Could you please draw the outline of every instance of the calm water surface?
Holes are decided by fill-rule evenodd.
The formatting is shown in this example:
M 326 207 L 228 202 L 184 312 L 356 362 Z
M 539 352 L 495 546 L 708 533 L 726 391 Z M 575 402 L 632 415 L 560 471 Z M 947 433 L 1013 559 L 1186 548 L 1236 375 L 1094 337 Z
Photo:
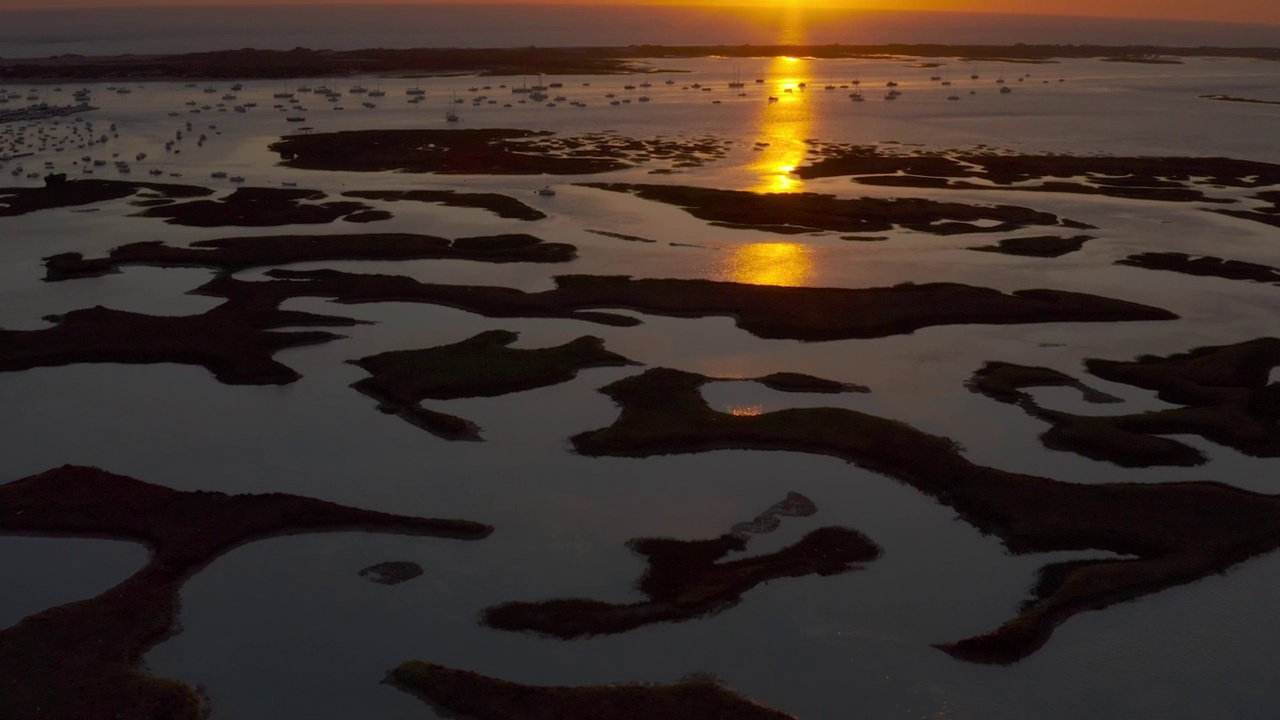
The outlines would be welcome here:
M 239 100 L 259 102 L 249 113 L 187 112 L 214 97 L 176 83 L 144 84 L 124 96 L 94 84 L 95 128 L 117 123 L 119 136 L 93 156 L 149 154 L 132 178 L 152 167 L 229 192 L 212 171 L 244 174 L 257 187 L 290 182 L 320 190 L 446 188 L 508 193 L 548 212 L 549 219 L 525 224 L 479 211 L 410 203 L 383 204 L 396 218 L 376 225 L 191 229 L 133 216 L 127 200 L 4 220 L 0 260 L 0 327 L 43 328 L 42 316 L 94 305 L 174 316 L 202 312 L 216 301 L 184 294 L 212 276 L 206 269 L 129 268 L 107 277 L 52 284 L 42 282 L 41 257 L 68 250 L 96 254 L 136 240 L 190 241 L 267 233 L 422 232 L 450 237 L 520 231 L 579 246 L 579 260 L 560 266 L 435 261 L 301 265 L 410 275 L 426 281 L 545 289 L 562 273 L 701 278 L 774 285 L 871 287 L 948 280 L 1011 290 L 1040 287 L 1090 292 L 1164 307 L 1182 316 L 1177 322 L 940 327 L 882 339 L 817 343 L 760 340 L 737 328 L 731 318 L 641 318 L 638 328 L 616 328 L 564 320 L 487 319 L 447 308 L 397 303 L 349 306 L 302 298 L 285 307 L 371 320 L 336 342 L 279 353 L 304 379 L 284 387 L 224 386 L 199 367 L 96 364 L 0 374 L 2 478 L 14 479 L 66 463 L 90 464 L 183 490 L 290 492 L 386 511 L 476 519 L 498 528 L 489 540 L 473 543 L 354 534 L 284 537 L 238 548 L 199 573 L 183 588 L 182 632 L 147 655 L 150 670 L 206 688 L 217 720 L 290 717 L 424 717 L 422 704 L 379 683 L 387 669 L 416 657 L 531 684 L 669 681 L 693 671 L 713 672 L 738 691 L 802 718 L 1257 718 L 1280 701 L 1272 676 L 1280 634 L 1268 601 L 1280 586 L 1280 558 L 1267 555 L 1218 576 L 1068 621 L 1041 652 L 1009 668 L 960 664 L 929 646 L 990 630 L 1013 615 L 1041 565 L 1098 553 L 1015 557 L 912 489 L 827 457 L 739 451 L 637 460 L 583 458 L 570 452 L 567 437 L 612 423 L 618 411 L 598 389 L 638 368 L 593 369 L 562 385 L 501 397 L 428 404 L 479 423 L 487 442 L 449 444 L 383 413 L 348 386 L 366 375 L 345 361 L 378 352 L 452 343 L 489 328 L 516 330 L 522 347 L 544 347 L 590 333 L 636 361 L 738 380 L 788 370 L 870 386 L 871 394 L 789 395 L 739 381 L 708 385 L 703 394 L 714 408 L 760 410 L 834 405 L 890 417 L 957 440 L 975 462 L 1078 482 L 1214 480 L 1271 493 L 1277 465 L 1191 438 L 1211 459 L 1204 467 L 1129 471 L 1040 446 L 1041 422 L 965 389 L 964 381 L 988 359 L 1044 365 L 1081 377 L 1083 359 L 1169 353 L 1274 334 L 1280 299 L 1271 286 L 1114 267 L 1117 258 L 1156 248 L 1278 265 L 1275 229 L 1206 213 L 1201 205 L 986 191 L 889 191 L 835 179 L 804 183 L 789 172 L 806 161 L 810 140 L 948 149 L 982 144 L 1024 152 L 1217 155 L 1280 162 L 1274 106 L 1213 103 L 1197 96 L 1215 92 L 1280 101 L 1272 64 L 1194 59 L 1181 66 L 1115 65 L 1083 60 L 1044 66 L 950 63 L 960 103 L 908 61 L 651 60 L 653 68 L 691 71 L 627 95 L 627 78 L 565 77 L 563 94 L 588 107 L 503 106 L 511 78 L 432 78 L 421 107 L 405 104 L 406 79 L 382 81 L 388 96 L 370 111 L 348 96 L 341 112 L 308 97 L 308 124 L 318 130 L 442 126 L 450 98 L 487 94 L 499 103 L 462 104 L 463 125 L 732 140 L 725 159 L 666 178 L 637 167 L 608 178 L 775 192 L 801 191 L 1027 205 L 1099 226 L 1084 250 L 1052 261 L 968 251 L 1006 235 L 935 237 L 895 229 L 878 243 L 714 228 L 675 208 L 571 184 L 587 177 L 472 177 L 308 172 L 278 167 L 266 144 L 292 129 L 271 106 L 278 84 L 247 81 Z M 779 501 L 790 490 L 812 497 L 820 511 L 752 541 L 750 552 L 773 552 L 821 525 L 854 526 L 885 547 L 884 557 L 846 576 L 775 580 L 715 617 L 569 643 L 491 631 L 477 624 L 478 613 L 491 603 L 564 596 L 627 602 L 643 566 L 623 545 L 634 537 L 710 538 Z M 137 546 L 97 541 L 4 539 L 0 549 L 15 591 L 0 598 L 0 619 L 10 623 L 41 608 L 92 595 L 140 567 L 145 553 Z M 1036 391 L 1042 404 L 1070 411 L 1117 413 L 1165 407 L 1149 391 L 1087 379 L 1124 403 L 1089 407 L 1068 389 Z M 427 574 L 403 586 L 379 587 L 357 577 L 358 569 L 387 559 L 418 562 Z M 77 172 L 81 150 L 59 151 L 47 149 L 6 164 Z M 845 87 L 857 78 L 871 95 L 896 79 L 905 93 L 900 101 L 851 104 Z M 209 142 L 166 155 L 162 145 L 189 121 Z M 73 124 L 40 124 L 48 137 L 63 138 Z M 621 232 L 657 242 L 628 242 L 585 231 Z M 749 81 L 742 98 L 725 86 L 737 74 Z M 1003 74 L 1017 91 L 1000 97 L 993 79 Z M 610 107 L 607 94 L 653 100 Z M 551 199 L 532 194 L 549 180 L 559 193 Z M 0 142 L 16 143 L 17 127 L 2 126 Z M 373 78 L 331 80 L 342 89 Z

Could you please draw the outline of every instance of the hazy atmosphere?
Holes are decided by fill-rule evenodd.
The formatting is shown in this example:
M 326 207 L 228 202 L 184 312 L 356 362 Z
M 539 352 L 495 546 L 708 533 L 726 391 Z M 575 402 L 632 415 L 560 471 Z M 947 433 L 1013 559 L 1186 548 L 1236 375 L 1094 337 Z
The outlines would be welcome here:
M 1273 3 L 1005 2 L 430 4 L 0 2 L 0 550 L 0 720 L 428 719 L 507 720 L 1079 720 L 1267 720 L 1279 705 L 1280 467 L 1280 18 Z

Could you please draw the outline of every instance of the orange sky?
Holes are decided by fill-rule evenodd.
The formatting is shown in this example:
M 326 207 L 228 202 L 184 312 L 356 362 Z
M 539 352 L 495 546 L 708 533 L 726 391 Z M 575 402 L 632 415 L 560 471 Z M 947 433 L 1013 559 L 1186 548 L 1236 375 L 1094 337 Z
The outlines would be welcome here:
M 782 7 L 831 7 L 855 10 L 906 10 L 980 12 L 1213 21 L 1280 25 L 1280 0 L 1081 0 L 696 0 L 692 2 L 668 0 L 480 0 L 486 2 L 604 5 L 621 4 L 708 5 Z M 358 0 L 0 0 L 0 10 L 127 6 L 209 6 L 291 4 L 415 4 L 434 0 L 379 0 L 363 3 Z M 465 4 L 456 0 L 443 0 L 452 4 Z

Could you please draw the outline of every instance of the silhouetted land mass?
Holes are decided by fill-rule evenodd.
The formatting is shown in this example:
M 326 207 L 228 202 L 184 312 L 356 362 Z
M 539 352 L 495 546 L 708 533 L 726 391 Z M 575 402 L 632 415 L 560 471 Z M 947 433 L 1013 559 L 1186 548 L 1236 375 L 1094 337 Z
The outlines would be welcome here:
M 1168 357 L 1144 356 L 1129 362 L 1092 359 L 1085 362 L 1089 372 L 1104 379 L 1158 391 L 1161 399 L 1184 407 L 1121 415 L 1085 416 L 1044 408 L 1020 389 L 1051 384 L 1076 386 L 1090 399 L 1087 387 L 1062 374 L 1058 382 L 1026 380 L 1036 373 L 1056 373 L 1046 369 L 990 363 L 976 373 L 969 387 L 996 399 L 1019 405 L 1029 414 L 1052 425 L 1041 437 L 1046 446 L 1127 467 L 1145 467 L 1161 465 L 1193 466 L 1205 463 L 1205 456 L 1198 450 L 1164 435 L 1197 435 L 1254 457 L 1280 457 L 1280 383 L 1269 382 L 1270 370 L 1280 364 L 1280 339 L 1264 338 L 1227 346 L 1207 347 Z
M 481 720 L 663 720 L 709 720 L 713 718 L 731 718 L 735 720 L 797 720 L 791 716 L 755 703 L 709 680 L 688 680 L 666 685 L 618 685 L 575 687 L 523 685 L 422 661 L 409 661 L 390 671 L 386 682 L 425 701 L 435 709 L 450 716 Z
M 47 318 L 57 324 L 45 329 L 25 331 L 0 330 L 0 372 L 83 363 L 127 363 L 131 364 L 176 363 L 203 366 L 220 381 L 229 384 L 290 384 L 302 376 L 272 358 L 275 352 L 287 348 L 324 343 L 342 337 L 326 331 L 280 332 L 274 328 L 305 326 L 350 326 L 362 323 L 351 319 L 280 310 L 274 302 L 262 303 L 253 298 L 230 301 L 196 316 L 153 316 L 97 306 Z
M 755 381 L 774 390 L 785 392 L 806 393 L 836 394 L 853 392 L 858 393 L 867 393 L 871 390 L 865 386 L 834 381 L 794 372 L 776 372 L 757 379 Z
M 1030 655 L 1046 643 L 1056 627 L 1078 613 L 1106 607 L 1215 574 L 1249 558 L 1280 546 L 1280 498 L 1210 482 L 1074 484 L 977 465 L 965 459 L 952 441 L 922 432 L 902 423 L 846 409 L 830 408 L 787 409 L 754 416 L 736 416 L 711 409 L 698 391 L 708 378 L 676 370 L 653 369 L 602 388 L 622 409 L 613 426 L 575 436 L 571 441 L 580 454 L 591 456 L 641 457 L 723 449 L 784 450 L 833 456 L 896 479 L 954 509 L 963 521 L 1000 539 L 1012 554 L 1097 550 L 1133 557 L 1058 563 L 1045 567 L 1032 595 L 1014 618 L 989 633 L 937 647 L 964 661 L 1008 664 Z M 1122 364 L 1110 368 L 1109 374 L 1136 374 L 1135 382 L 1169 383 L 1168 391 L 1179 396 L 1186 390 L 1163 371 Z M 1234 370 L 1192 360 L 1209 378 L 1218 374 L 1229 380 Z
M 1013 255 L 1046 258 L 1056 258 L 1080 250 L 1086 242 L 1096 238 L 1086 235 L 1080 235 L 1072 237 L 1042 236 L 1004 239 L 993 245 L 969 248 L 972 250 Z
M 1209 256 L 1192 256 L 1184 253 L 1162 252 L 1149 252 L 1129 256 L 1117 261 L 1116 264 L 1156 270 L 1164 270 L 1191 275 L 1276 284 L 1280 284 L 1280 268 L 1235 260 L 1230 260 Z
M 545 242 L 534 236 L 518 234 L 450 239 L 424 235 L 402 234 L 353 234 L 349 235 L 292 235 L 228 238 L 193 242 L 189 247 L 172 247 L 158 241 L 134 243 L 115 248 L 106 257 L 85 259 L 81 253 L 63 253 L 45 258 L 46 281 L 98 276 L 117 271 L 120 266 L 139 265 L 167 267 L 188 266 L 211 268 L 226 273 L 257 267 L 316 261 L 444 259 L 455 259 L 497 263 L 516 262 L 568 262 L 576 257 L 576 247 L 566 244 Z
M 471 421 L 422 407 L 420 403 L 425 399 L 444 400 L 472 397 L 493 397 L 566 382 L 573 379 L 579 370 L 594 367 L 631 365 L 636 363 L 604 349 L 603 340 L 586 335 L 563 345 L 549 348 L 521 349 L 508 347 L 519 338 L 517 333 L 492 329 L 455 344 L 417 350 L 393 351 L 349 361 L 370 373 L 371 377 L 356 382 L 352 387 L 377 401 L 379 410 L 399 416 L 409 422 L 442 438 L 456 440 L 480 440 L 480 428 Z
M 793 172 L 802 179 L 853 176 L 857 183 L 881 186 L 935 189 L 960 189 L 1068 193 L 1171 202 L 1211 202 L 1227 204 L 1236 202 L 1233 198 L 1214 197 L 1205 192 L 1216 187 L 1255 188 L 1280 184 L 1280 165 L 1221 157 L 1129 157 L 1058 155 L 1020 155 L 983 148 L 960 150 L 894 153 L 877 146 L 828 144 L 811 146 L 811 161 Z M 1230 215 L 1238 211 L 1219 210 Z
M 1009 363 L 992 361 L 985 364 L 970 380 L 969 387 L 976 392 L 1007 403 L 1016 403 L 1028 400 L 1030 396 L 1023 391 L 1028 388 L 1049 387 L 1070 387 L 1079 391 L 1085 400 L 1092 403 L 1120 403 L 1121 399 L 1093 389 L 1077 379 L 1059 371 L 1050 368 L 1025 366 Z
M 635 139 L 607 132 L 567 136 L 548 131 L 493 129 L 415 129 L 365 130 L 285 136 L 268 147 L 281 156 L 282 165 L 299 169 L 364 172 L 387 171 L 447 174 L 532 175 L 598 174 L 655 161 L 667 162 L 672 167 L 696 167 L 725 156 L 729 145 L 716 137 Z
M 263 78 L 330 77 L 364 73 L 404 75 L 473 72 L 489 75 L 527 75 L 532 68 L 547 74 L 612 74 L 648 71 L 636 60 L 654 58 L 798 56 L 819 58 L 902 57 L 956 57 L 963 60 L 1047 62 L 1062 58 L 1100 58 L 1141 61 L 1146 58 L 1223 57 L 1280 60 L 1280 48 L 1252 48 L 1074 45 L 990 45 L 886 44 L 882 45 L 772 45 L 682 46 L 639 45 L 623 47 L 369 49 L 338 51 L 297 48 L 287 51 L 245 49 L 171 55 L 126 55 L 94 57 L 67 54 L 51 57 L 0 60 L 0 79 L 64 79 Z
M 1160 65 L 1183 65 L 1183 61 L 1175 58 L 1156 55 L 1129 55 L 1127 56 L 1120 56 L 1099 58 L 1104 62 L 1121 63 L 1147 64 Z
M 93 468 L 66 466 L 0 486 L 0 534 L 109 538 L 144 543 L 152 553 L 145 568 L 97 597 L 50 608 L 0 631 L 0 673 L 4 678 L 4 716 L 61 720 L 104 718 L 195 720 L 206 717 L 208 707 L 196 689 L 175 681 L 155 677 L 142 670 L 142 659 L 151 648 L 181 630 L 177 624 L 179 590 L 186 580 L 218 557 L 243 544 L 264 538 L 308 532 L 362 531 L 469 540 L 485 538 L 493 528 L 471 521 L 421 518 L 357 509 L 291 494 L 229 495 L 210 492 L 181 492 Z
M 609 603 L 586 599 L 560 599 L 537 602 L 508 602 L 484 610 L 483 623 L 498 629 L 539 634 L 565 639 L 620 633 L 658 622 L 679 622 L 724 611 L 742 602 L 742 595 L 758 585 L 778 578 L 843 574 L 880 557 L 881 549 L 863 534 L 847 528 L 825 527 L 813 531 L 797 542 L 773 553 L 725 561 L 727 555 L 746 552 L 750 533 L 768 533 L 779 527 L 779 516 L 807 516 L 816 512 L 816 506 L 806 497 L 793 493 L 750 522 L 736 524 L 731 532 L 713 540 L 687 541 L 665 538 L 638 538 L 627 542 L 628 547 L 646 560 L 647 567 L 636 588 L 647 599 L 629 604 Z
M 410 201 L 439 204 L 454 207 L 478 208 L 488 210 L 504 218 L 534 221 L 546 218 L 546 214 L 514 198 L 496 193 L 476 193 L 458 192 L 451 190 L 411 190 L 409 191 L 351 191 L 343 193 L 343 197 L 389 201 Z
M 424 573 L 422 567 L 415 563 L 404 561 L 388 561 L 369 566 L 359 571 L 358 575 L 376 584 L 389 585 L 396 585 L 407 582 L 420 576 Z
M 864 198 L 846 199 L 815 193 L 757 193 L 685 186 L 614 183 L 584 183 L 585 187 L 635 195 L 644 199 L 677 206 L 694 216 L 716 226 L 788 234 L 828 231 L 841 232 L 884 232 L 898 227 L 939 235 L 1003 232 L 1020 229 L 1030 225 L 1047 226 L 1077 225 L 1050 213 L 1014 206 L 949 203 L 917 198 Z
M 1256 99 L 1217 94 L 1210 95 L 1201 95 L 1200 98 L 1226 102 L 1231 102 L 1268 105 L 1280 105 L 1280 101 L 1276 101 Z
M 1251 196 L 1254 199 L 1269 203 L 1251 210 L 1236 210 L 1218 209 L 1213 211 L 1220 214 L 1270 225 L 1276 227 L 1280 227 L 1280 191 L 1264 191 Z
M 71 207 L 127 198 L 146 192 L 150 201 L 165 202 L 177 199 L 204 197 L 213 194 L 212 190 L 204 187 L 154 183 L 99 180 L 74 180 L 63 183 L 39 187 L 0 188 L 0 217 L 18 216 L 42 210 Z
M 908 333 L 924 327 L 954 324 L 1014 324 L 1052 322 L 1099 322 L 1169 320 L 1178 317 L 1167 311 L 1130 302 L 1077 293 L 1044 289 L 1022 290 L 1009 294 L 991 289 L 951 283 L 911 284 L 865 289 L 785 287 L 696 280 L 635 279 L 625 276 L 557 276 L 554 289 L 531 293 L 504 287 L 447 285 L 421 282 L 409 277 L 345 273 L 331 270 L 295 271 L 278 269 L 266 272 L 273 281 L 249 282 L 227 277 L 216 278 L 194 292 L 235 299 L 256 307 L 273 307 L 293 297 L 328 297 L 339 303 L 418 302 L 448 306 L 491 317 L 540 317 L 569 318 L 620 326 L 638 325 L 637 318 L 596 309 L 624 309 L 676 317 L 732 316 L 739 328 L 762 338 L 816 341 L 879 337 Z
M 368 213 L 374 209 L 367 204 L 351 201 L 316 202 L 328 197 L 321 191 L 287 188 L 240 187 L 226 197 L 214 200 L 201 200 L 147 207 L 134 215 L 139 217 L 162 218 L 171 224 L 196 227 L 248 226 L 259 227 L 295 224 L 327 224 L 340 219 L 356 222 L 390 218 L 387 213 L 361 218 L 361 214 Z

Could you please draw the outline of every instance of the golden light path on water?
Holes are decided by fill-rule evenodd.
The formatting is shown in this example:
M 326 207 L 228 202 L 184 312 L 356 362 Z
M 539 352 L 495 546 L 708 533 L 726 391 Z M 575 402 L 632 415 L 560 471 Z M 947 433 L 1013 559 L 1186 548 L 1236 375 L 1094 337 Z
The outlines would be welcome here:
M 810 138 L 813 125 L 811 105 L 805 96 L 809 62 L 798 58 L 777 57 L 770 64 L 767 75 L 771 100 L 761 107 L 757 118 L 756 137 L 758 157 L 750 168 L 756 180 L 750 189 L 756 192 L 797 192 L 803 189 L 803 181 L 792 175 L 792 171 L 804 161 L 808 147 L 805 140 Z
M 749 190 L 760 193 L 793 193 L 803 191 L 803 182 L 791 173 L 805 160 L 812 123 L 811 110 L 802 84 L 807 82 L 808 62 L 799 58 L 779 57 L 772 60 L 765 75 L 771 97 L 778 99 L 761 105 L 756 126 L 757 159 L 748 167 L 754 180 Z M 757 285 L 804 286 L 813 273 L 814 257 L 808 245 L 791 242 L 760 242 L 735 247 L 716 266 L 716 279 Z
M 787 242 L 763 242 L 738 246 L 730 249 L 730 254 L 717 264 L 715 279 L 719 280 L 759 285 L 790 286 L 804 286 L 813 271 L 813 260 L 810 248 L 803 244 Z

